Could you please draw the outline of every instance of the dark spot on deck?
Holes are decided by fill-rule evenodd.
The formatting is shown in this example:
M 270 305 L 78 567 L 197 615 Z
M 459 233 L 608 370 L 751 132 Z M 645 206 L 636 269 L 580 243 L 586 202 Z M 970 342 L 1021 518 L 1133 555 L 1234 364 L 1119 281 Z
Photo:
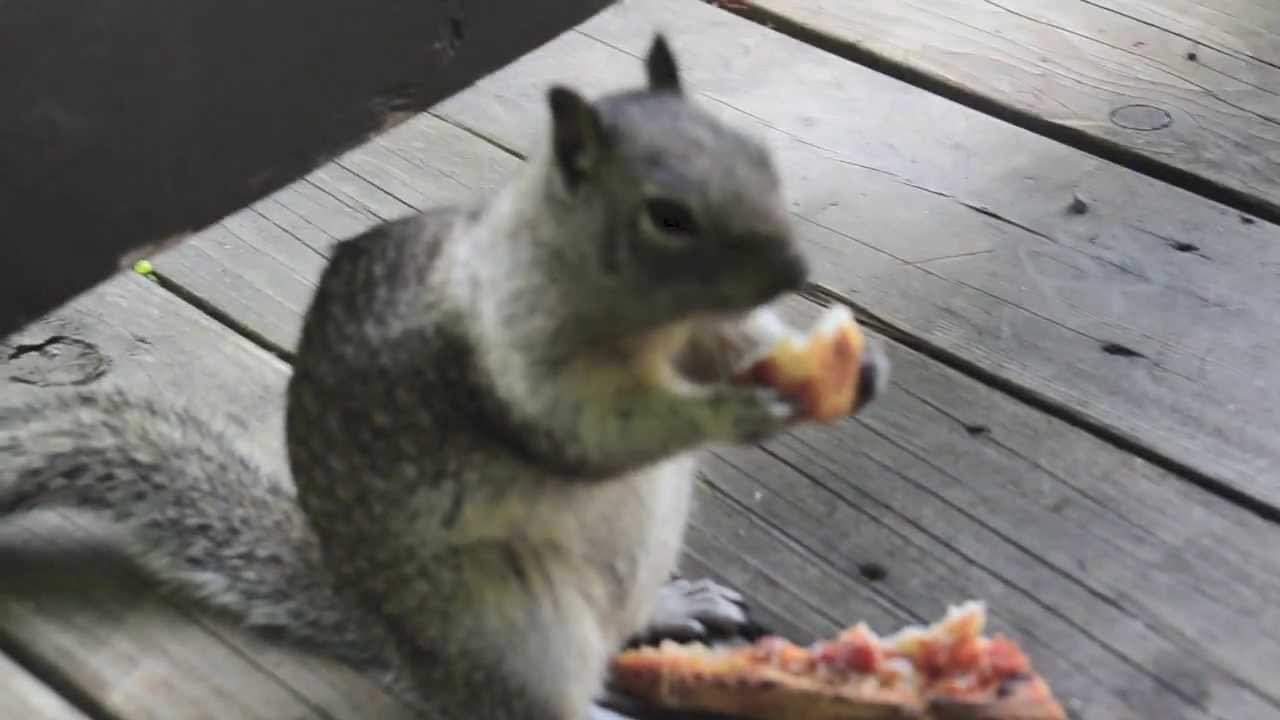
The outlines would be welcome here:
M 972 436 L 984 436 L 990 434 L 991 430 L 989 426 L 982 424 L 965 424 L 964 427 L 965 432 Z
M 1089 209 L 1089 204 L 1083 197 L 1078 194 L 1074 194 L 1068 207 L 1068 211 L 1070 214 L 1081 215 L 1086 214 Z
M 1198 55 L 1196 51 L 1190 51 L 1186 53 L 1186 59 L 1190 61 L 1194 62 L 1198 60 Z
M 1145 132 L 1159 130 L 1169 127 L 1173 121 L 1172 117 L 1167 111 L 1151 105 L 1143 104 L 1131 104 L 1116 108 L 1110 114 L 1110 118 L 1113 124 L 1126 129 Z
M 1243 224 L 1250 225 L 1255 224 L 1257 220 L 1252 217 L 1245 215 L 1241 215 L 1240 220 Z
M 1146 357 L 1144 354 L 1125 345 L 1119 343 L 1109 342 L 1101 345 L 1101 350 L 1106 354 L 1119 357 L 1142 358 Z
M 870 582 L 877 582 L 885 580 L 888 576 L 888 570 L 881 564 L 874 562 L 866 562 L 858 565 L 858 572 L 862 577 Z
M 1167 653 L 1155 657 L 1150 669 L 1169 686 L 1178 688 L 1180 695 L 1199 705 L 1207 705 L 1211 695 L 1207 679 L 1202 669 L 1202 663 L 1185 654 Z
M 12 382 L 43 387 L 86 385 L 105 375 L 110 365 L 109 359 L 101 353 L 93 343 L 68 336 L 54 335 L 41 342 L 15 345 L 11 350 L 4 365 Z
M 1170 247 L 1179 252 L 1199 252 L 1200 247 L 1192 243 L 1181 241 L 1170 242 Z

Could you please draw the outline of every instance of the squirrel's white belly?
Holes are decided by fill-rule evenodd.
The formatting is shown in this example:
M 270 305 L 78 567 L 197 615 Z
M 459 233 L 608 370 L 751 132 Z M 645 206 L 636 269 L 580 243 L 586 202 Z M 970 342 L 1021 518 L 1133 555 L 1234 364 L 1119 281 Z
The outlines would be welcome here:
M 604 482 L 580 501 L 588 506 L 575 508 L 577 517 L 592 519 L 579 525 L 577 540 L 584 559 L 594 568 L 601 581 L 600 621 L 603 628 L 617 636 L 609 639 L 620 643 L 647 624 L 657 590 L 669 579 L 680 555 L 691 504 L 697 456 L 687 454 L 657 464 L 624 478 Z

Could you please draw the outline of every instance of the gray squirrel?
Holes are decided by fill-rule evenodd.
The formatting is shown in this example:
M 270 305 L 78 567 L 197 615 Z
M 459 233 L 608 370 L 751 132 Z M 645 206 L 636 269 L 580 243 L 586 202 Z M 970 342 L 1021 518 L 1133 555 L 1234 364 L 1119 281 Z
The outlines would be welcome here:
M 659 34 L 646 57 L 647 86 L 589 101 L 562 85 L 549 89 L 550 141 L 506 188 L 469 206 L 441 208 L 386 223 L 338 245 L 308 310 L 287 395 L 287 449 L 294 490 L 269 478 L 237 444 L 235 433 L 189 411 L 112 391 L 80 391 L 0 406 L 0 516 L 48 506 L 101 514 L 123 529 L 127 554 L 181 597 L 237 618 L 248 626 L 331 656 L 387 683 L 431 719 L 580 720 L 609 716 L 597 703 L 611 655 L 637 636 L 743 629 L 749 622 L 736 592 L 708 581 L 672 580 L 690 508 L 698 451 L 712 443 L 750 443 L 773 437 L 799 420 L 798 409 L 772 390 L 727 381 L 716 338 L 740 330 L 743 315 L 803 286 L 808 270 L 790 229 L 773 162 L 765 147 L 689 103 L 669 46 Z M 888 366 L 879 350 L 866 353 L 860 378 L 864 405 L 884 383 Z

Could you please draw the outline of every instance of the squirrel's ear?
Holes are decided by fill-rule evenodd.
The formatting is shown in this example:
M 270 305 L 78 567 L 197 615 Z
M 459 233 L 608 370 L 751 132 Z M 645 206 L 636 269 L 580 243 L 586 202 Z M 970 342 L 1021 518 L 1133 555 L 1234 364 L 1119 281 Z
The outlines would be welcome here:
M 681 92 L 681 88 L 678 67 L 673 54 L 663 34 L 657 34 L 653 42 L 646 60 L 646 65 L 650 90 Z
M 571 188 L 590 170 L 602 151 L 604 139 L 603 125 L 595 108 L 577 92 L 562 86 L 553 86 L 548 95 L 553 124 L 553 138 L 555 158 Z

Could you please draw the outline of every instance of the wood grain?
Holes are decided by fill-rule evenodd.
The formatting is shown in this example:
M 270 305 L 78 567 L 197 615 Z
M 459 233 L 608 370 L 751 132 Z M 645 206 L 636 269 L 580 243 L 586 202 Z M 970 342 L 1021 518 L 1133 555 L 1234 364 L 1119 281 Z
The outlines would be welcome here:
M 284 718 L 409 718 L 408 714 L 371 685 L 332 664 L 264 644 L 220 622 L 170 605 L 100 549 L 101 529 L 69 517 L 43 516 L 4 525 L 0 543 L 0 644 L 58 677 L 102 712 L 123 720 L 189 720 L 230 717 L 269 720 Z M 286 365 L 142 277 L 131 273 L 115 277 L 0 345 L 0 391 L 8 398 L 78 385 L 128 387 L 133 393 L 177 400 L 214 415 L 238 419 L 264 466 L 275 470 L 278 481 L 284 482 L 282 391 L 289 373 Z
M 1138 153 L 1146 159 L 1226 187 L 1267 208 L 1270 218 L 1280 217 L 1280 67 L 1244 54 L 1221 50 L 1178 33 L 1089 2 L 1061 2 L 1057 0 L 915 0 L 891 3 L 820 0 L 750 0 L 742 4 L 819 37 L 836 51 L 861 57 L 867 54 L 922 75 L 960 95 L 1035 118 L 1038 127 L 1065 130 L 1083 140 Z M 1272 36 L 1264 54 L 1280 53 L 1280 36 Z M 1178 10 L 1165 11 L 1176 18 Z
M 597 94 L 641 79 L 641 57 L 656 28 L 668 28 L 689 83 L 705 106 L 766 139 L 776 153 L 799 229 L 814 262 L 814 281 L 883 318 L 898 331 L 1022 394 L 1166 461 L 1201 482 L 1222 486 L 1272 515 L 1280 505 L 1280 485 L 1272 472 L 1280 458 L 1280 386 L 1267 380 L 1280 371 L 1280 227 L 1242 217 L 1227 208 L 1011 126 L 805 45 L 707 5 L 676 0 L 636 0 L 615 7 L 438 106 L 436 113 L 524 153 L 540 138 L 545 86 L 567 78 Z M 1071 210 L 1077 196 L 1084 202 L 1084 213 Z
M 1220 52 L 1262 63 L 1273 68 L 1280 67 L 1280 6 L 1265 0 L 1087 0 L 1087 3 L 1172 33 L 1198 45 L 1208 47 Z

